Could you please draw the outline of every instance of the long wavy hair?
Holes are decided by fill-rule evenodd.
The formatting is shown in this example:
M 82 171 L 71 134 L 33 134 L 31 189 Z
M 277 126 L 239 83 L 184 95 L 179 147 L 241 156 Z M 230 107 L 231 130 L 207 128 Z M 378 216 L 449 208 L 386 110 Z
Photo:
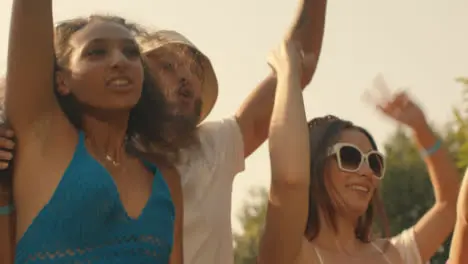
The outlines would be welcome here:
M 144 71 L 144 79 L 141 97 L 135 106 L 131 109 L 126 133 L 127 139 L 127 147 L 131 150 L 138 152 L 146 152 L 150 149 L 155 154 L 162 158 L 173 160 L 177 159 L 179 148 L 177 133 L 172 129 L 176 124 L 170 114 L 163 90 L 157 87 L 149 71 L 144 59 L 140 56 Z M 56 73 L 68 67 L 72 48 L 69 42 L 71 37 L 77 32 L 81 30 L 89 24 L 95 21 L 102 21 L 115 23 L 123 26 L 129 30 L 135 37 L 147 37 L 148 33 L 144 28 L 136 24 L 127 22 L 125 19 L 114 16 L 93 15 L 88 18 L 77 18 L 59 23 L 55 28 Z M 61 95 L 55 86 L 55 94 L 62 109 L 72 124 L 79 130 L 83 128 L 82 119 L 83 110 L 80 103 L 73 94 Z
M 309 199 L 309 211 L 307 223 L 305 230 L 305 235 L 310 242 L 318 236 L 320 229 L 320 211 L 324 213 L 324 218 L 330 223 L 335 232 L 338 232 L 336 221 L 336 209 L 332 198 L 326 187 L 325 170 L 328 149 L 336 143 L 341 133 L 346 130 L 356 130 L 364 134 L 369 140 L 374 150 L 378 149 L 377 145 L 369 132 L 363 128 L 355 125 L 351 122 L 339 118 L 331 115 L 313 119 L 308 122 L 310 142 L 311 159 Z M 376 190 L 368 207 L 366 213 L 359 218 L 355 228 L 355 232 L 356 238 L 365 243 L 369 243 L 372 239 L 374 218 L 379 217 L 382 225 L 386 226 L 387 222 L 382 202 L 377 190 Z M 384 227 L 383 232 L 386 237 L 388 234 L 388 229 Z

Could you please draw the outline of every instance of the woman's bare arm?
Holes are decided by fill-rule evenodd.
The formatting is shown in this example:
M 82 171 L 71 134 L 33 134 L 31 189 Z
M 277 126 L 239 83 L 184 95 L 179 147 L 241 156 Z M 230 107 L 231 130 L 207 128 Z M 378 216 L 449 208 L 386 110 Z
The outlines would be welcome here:
M 6 96 L 7 119 L 15 131 L 20 141 L 24 133 L 30 133 L 30 130 L 40 117 L 46 114 L 53 114 L 53 111 L 59 108 L 53 92 L 54 82 L 54 40 L 52 12 L 52 0 L 13 0 L 7 65 Z
M 389 90 L 383 76 L 379 76 L 373 81 L 377 92 L 379 90 L 382 95 L 380 99 L 374 98 L 373 100 L 377 102 L 376 106 L 387 116 L 402 124 L 407 126 L 413 130 L 419 148 L 424 154 L 424 160 L 429 172 L 430 179 L 434 190 L 435 198 L 435 202 L 432 208 L 413 226 L 414 234 L 414 240 L 419 251 L 420 256 L 423 262 L 428 261 L 435 254 L 442 244 L 447 238 L 454 227 L 456 214 L 456 202 L 460 184 L 459 175 L 454 162 L 451 158 L 448 151 L 439 140 L 432 131 L 422 110 L 405 92 L 400 92 L 387 98 L 384 98 L 392 94 Z M 398 241 L 397 237 L 393 241 Z
M 286 41 L 274 54 L 270 61 L 277 74 L 278 81 L 269 132 L 269 146 L 272 178 L 265 230 L 261 242 L 259 257 L 259 262 L 273 264 L 294 263 L 299 255 L 305 226 L 308 215 L 309 180 L 310 160 L 308 131 L 304 105 L 301 88 L 301 55 L 293 42 Z
M 450 252 L 450 258 L 449 264 L 461 264 L 468 263 L 468 175 L 468 169 L 464 176 L 460 192 L 458 197 L 457 208 L 457 218 L 453 234 Z
M 422 261 L 425 262 L 430 260 L 453 230 L 456 218 L 456 206 L 460 183 L 460 176 L 454 162 L 450 156 L 446 147 L 442 146 L 438 150 L 424 158 L 435 194 L 435 202 L 431 209 L 414 225 L 414 229 L 415 239 L 419 249 Z M 414 128 L 416 140 L 421 149 L 429 149 L 435 145 L 438 140 L 427 124 L 425 124 L 420 127 Z

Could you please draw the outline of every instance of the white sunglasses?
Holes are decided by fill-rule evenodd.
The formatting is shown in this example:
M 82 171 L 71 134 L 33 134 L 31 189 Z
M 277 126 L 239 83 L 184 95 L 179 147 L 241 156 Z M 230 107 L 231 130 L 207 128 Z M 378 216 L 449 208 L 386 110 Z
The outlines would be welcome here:
M 337 161 L 339 169 L 343 171 L 350 172 L 357 172 L 365 161 L 377 178 L 381 179 L 384 177 L 385 169 L 385 159 L 383 154 L 375 150 L 369 151 L 368 153 L 364 153 L 356 146 L 352 144 L 348 143 L 337 143 L 328 149 L 328 156 L 336 156 Z

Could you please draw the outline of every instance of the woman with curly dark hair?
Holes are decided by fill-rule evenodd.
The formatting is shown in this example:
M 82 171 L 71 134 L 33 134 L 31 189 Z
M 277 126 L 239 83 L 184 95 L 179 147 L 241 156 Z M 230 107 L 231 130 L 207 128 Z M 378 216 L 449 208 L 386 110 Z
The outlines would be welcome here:
M 13 188 L 17 219 L 17 233 L 16 263 L 168 263 L 173 246 L 174 206 L 169 188 L 159 169 L 143 157 L 141 146 L 149 146 L 165 154 L 158 157 L 163 159 L 177 155 L 178 150 L 169 134 L 170 115 L 166 111 L 164 96 L 153 84 L 143 63 L 135 37 L 144 33 L 139 27 L 117 17 L 99 16 L 69 20 L 56 26 L 55 38 L 52 15 L 52 0 L 14 0 L 13 5 L 8 60 L 6 103 L 7 119 L 16 133 L 17 143 Z

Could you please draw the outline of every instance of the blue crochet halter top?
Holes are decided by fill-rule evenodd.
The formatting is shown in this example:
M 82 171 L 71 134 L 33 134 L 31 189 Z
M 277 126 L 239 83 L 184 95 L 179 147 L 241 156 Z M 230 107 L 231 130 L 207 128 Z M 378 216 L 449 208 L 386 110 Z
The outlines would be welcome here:
M 51 199 L 39 213 L 20 240 L 17 245 L 15 263 L 29 263 L 34 264 L 43 263 L 86 264 L 90 263 L 115 264 L 123 263 L 128 264 L 167 264 L 172 249 L 175 212 L 169 189 L 161 174 L 157 168 L 150 164 L 146 164 L 154 173 L 151 195 L 140 216 L 135 219 L 129 217 L 122 204 L 116 185 L 108 171 L 88 153 L 84 143 L 84 133 L 79 133 L 79 140 L 73 157 Z

